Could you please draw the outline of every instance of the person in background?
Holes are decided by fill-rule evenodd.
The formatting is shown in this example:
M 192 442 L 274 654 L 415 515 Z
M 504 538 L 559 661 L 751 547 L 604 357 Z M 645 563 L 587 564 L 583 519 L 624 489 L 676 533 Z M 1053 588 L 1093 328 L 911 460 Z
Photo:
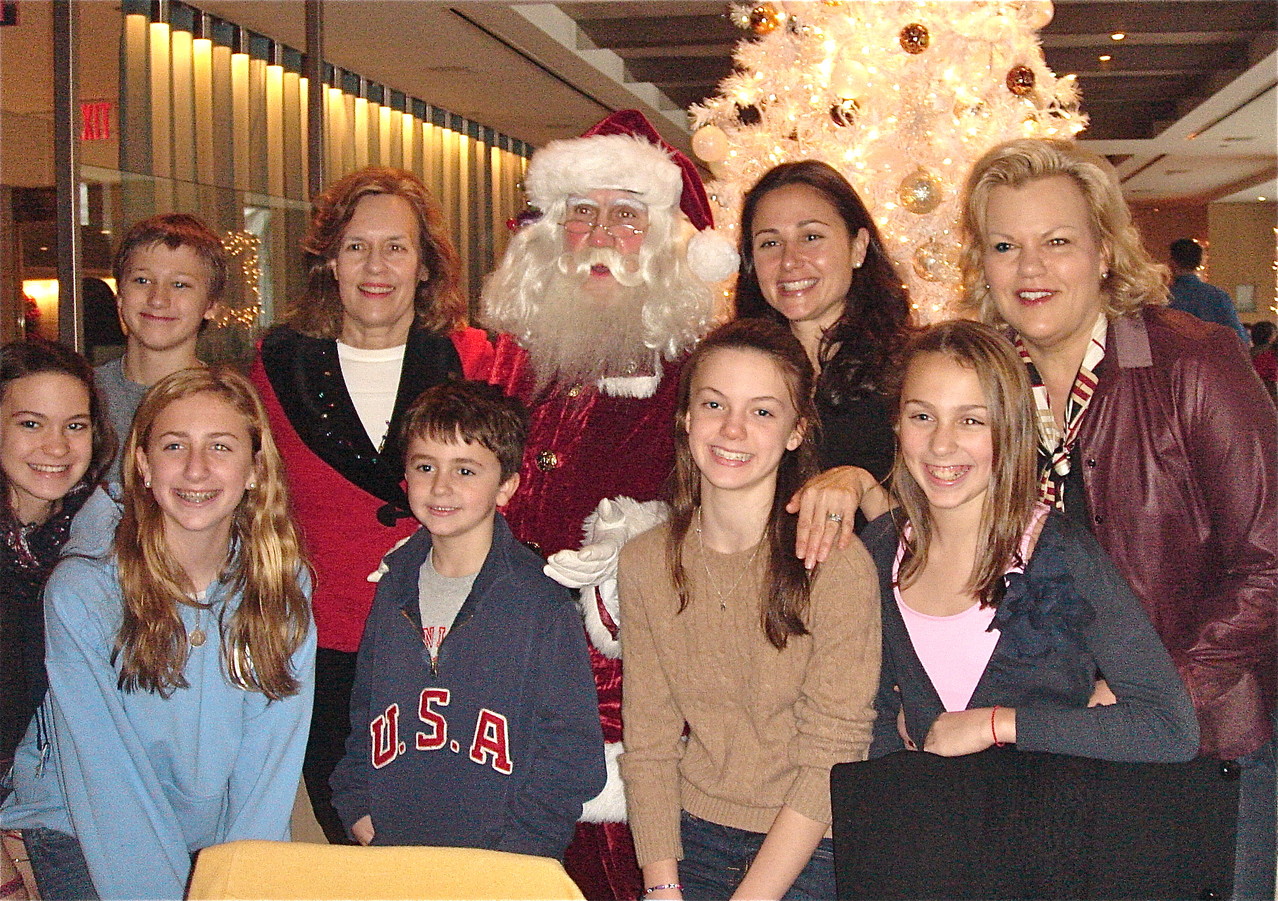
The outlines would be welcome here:
M 543 559 L 515 540 L 499 511 L 517 488 L 528 418 L 519 402 L 486 383 L 455 381 L 426 390 L 409 409 L 403 427 L 408 501 L 422 529 L 389 556 L 360 645 L 347 750 L 332 779 L 334 804 L 353 837 L 364 845 L 424 845 L 480 848 L 561 859 L 585 803 L 602 788 L 605 776 L 597 703 L 580 616 L 566 591 L 542 572 Z
M 153 386 L 140 406 L 125 451 L 123 513 L 117 532 L 91 555 L 63 557 L 50 578 L 45 597 L 48 693 L 17 752 L 13 793 L 0 814 L 4 826 L 22 829 L 43 898 L 182 898 L 196 852 L 211 845 L 243 839 L 288 840 L 310 713 L 315 641 L 309 602 L 310 578 L 291 519 L 281 465 L 260 400 L 245 377 L 227 368 L 189 368 L 172 373 Z
M 898 448 L 891 486 L 901 506 L 871 523 L 861 534 L 879 570 L 883 625 L 883 663 L 871 757 L 910 747 L 948 757 L 1008 744 L 1027 750 L 1136 762 L 1184 761 L 1197 755 L 1199 735 L 1193 707 L 1168 654 L 1134 595 L 1088 530 L 1039 501 L 1036 476 L 1037 415 L 1024 366 L 1009 343 L 987 325 L 957 319 L 924 329 L 906 350 L 896 424 Z M 1090 706 L 1099 672 L 1103 673 L 1113 704 Z M 908 743 L 897 730 L 901 714 Z
M 833 764 L 865 759 L 870 741 L 880 651 L 879 607 L 874 567 L 858 540 L 811 570 L 793 554 L 797 516 L 785 510 L 788 499 L 815 470 L 816 421 L 810 360 L 787 327 L 746 318 L 711 331 L 693 351 L 681 375 L 675 424 L 676 462 L 671 484 L 671 520 L 629 542 L 622 551 L 620 586 L 626 646 L 625 751 L 620 760 L 646 899 L 827 899 L 835 897 L 829 778 Z
M 1250 346 L 1250 335 L 1239 319 L 1232 300 L 1225 291 L 1202 281 L 1197 272 L 1201 265 L 1204 252 L 1202 246 L 1192 239 L 1182 238 L 1171 243 L 1169 249 L 1172 275 L 1170 307 L 1191 314 L 1204 321 L 1216 323 L 1234 329 L 1245 347 Z
M 94 385 L 92 369 L 80 355 L 60 345 L 35 339 L 11 343 L 0 349 L 0 486 L 3 490 L 0 524 L 4 539 L 0 547 L 0 763 L 0 803 L 8 794 L 7 775 L 16 749 L 46 691 L 43 588 L 69 532 L 71 522 L 115 453 L 115 438 Z M 0 851 L 0 898 L 26 898 L 27 891 L 7 851 Z
M 1278 403 L 1278 358 L 1275 345 L 1278 329 L 1272 321 L 1261 320 L 1251 324 L 1250 329 L 1252 347 L 1251 352 L 1252 363 L 1259 377 L 1273 399 Z
M 800 518 L 797 552 L 812 566 L 836 540 L 848 541 L 857 518 L 857 494 L 886 478 L 893 462 L 894 442 L 888 399 L 895 389 L 900 354 L 911 333 L 908 294 L 887 253 L 874 221 L 856 191 L 836 169 L 815 159 L 782 164 L 766 172 L 746 194 L 742 208 L 739 245 L 741 260 L 736 290 L 736 313 L 741 318 L 765 318 L 788 326 L 802 344 L 817 372 L 816 402 L 822 426 L 819 454 L 823 471 L 792 500 L 791 512 L 799 512 L 805 494 L 813 500 Z M 848 493 L 847 481 L 859 487 L 855 494 Z
M 1274 892 L 1274 807 L 1273 718 L 1278 651 L 1275 647 L 1275 607 L 1278 584 L 1278 418 L 1238 340 L 1227 329 L 1166 308 L 1166 272 L 1149 257 L 1134 226 L 1113 167 L 1071 141 L 1024 138 L 995 146 L 975 164 L 964 187 L 961 243 L 962 309 L 1006 330 L 1028 370 L 1038 413 L 1040 498 L 1092 532 L 1142 603 L 1196 705 L 1203 755 L 1240 760 L 1241 775 L 1236 888 L 1239 898 L 1272 897 Z
M 416 529 L 401 482 L 403 451 L 399 431 L 408 406 L 423 390 L 462 373 L 466 346 L 488 347 L 484 333 L 464 328 L 466 304 L 460 288 L 459 262 L 437 204 L 417 177 L 399 169 L 369 167 L 346 175 L 314 200 L 310 227 L 302 243 L 310 273 L 305 295 L 290 302 L 283 321 L 265 336 L 250 375 L 264 402 L 286 469 L 297 522 L 317 572 L 314 608 L 318 638 L 314 713 L 304 775 L 314 814 L 331 844 L 351 841 L 330 801 L 329 777 L 342 757 L 350 727 L 349 699 L 355 673 L 356 653 L 376 587 L 367 579 L 393 544 Z

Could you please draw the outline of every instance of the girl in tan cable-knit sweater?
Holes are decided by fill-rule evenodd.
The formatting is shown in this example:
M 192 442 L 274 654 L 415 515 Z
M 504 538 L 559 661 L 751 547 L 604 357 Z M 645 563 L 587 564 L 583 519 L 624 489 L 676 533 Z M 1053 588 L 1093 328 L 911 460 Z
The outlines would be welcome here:
M 708 335 L 685 364 L 680 383 L 671 521 L 628 543 L 621 554 L 620 585 L 626 656 L 626 689 L 623 704 L 625 754 L 620 757 L 632 830 L 648 898 L 833 898 L 835 890 L 830 837 L 829 769 L 837 762 L 865 759 L 870 738 L 880 655 L 878 588 L 873 566 L 859 540 L 810 573 L 793 553 L 796 522 L 784 504 L 812 470 L 812 369 L 800 344 L 786 329 L 757 320 L 731 322 Z

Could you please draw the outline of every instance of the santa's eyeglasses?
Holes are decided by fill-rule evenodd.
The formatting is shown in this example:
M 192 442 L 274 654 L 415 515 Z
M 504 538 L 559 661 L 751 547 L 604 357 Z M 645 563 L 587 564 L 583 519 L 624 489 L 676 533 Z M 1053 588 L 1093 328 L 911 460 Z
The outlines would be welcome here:
M 579 236 L 591 235 L 597 227 L 610 237 L 615 240 L 645 235 L 645 230 L 627 223 L 601 223 L 594 219 L 575 219 L 571 218 L 561 224 L 567 233 Z

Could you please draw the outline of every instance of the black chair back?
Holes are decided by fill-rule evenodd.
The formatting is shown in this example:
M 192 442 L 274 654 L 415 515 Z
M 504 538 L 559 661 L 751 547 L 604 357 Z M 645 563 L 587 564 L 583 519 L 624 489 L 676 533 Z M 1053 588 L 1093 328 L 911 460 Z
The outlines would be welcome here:
M 992 748 L 979 754 L 955 758 L 903 751 L 876 760 L 836 765 L 831 775 L 835 859 L 839 899 L 1228 899 L 1232 893 L 1238 795 L 1237 764 L 1205 758 L 1182 764 L 1133 764 Z

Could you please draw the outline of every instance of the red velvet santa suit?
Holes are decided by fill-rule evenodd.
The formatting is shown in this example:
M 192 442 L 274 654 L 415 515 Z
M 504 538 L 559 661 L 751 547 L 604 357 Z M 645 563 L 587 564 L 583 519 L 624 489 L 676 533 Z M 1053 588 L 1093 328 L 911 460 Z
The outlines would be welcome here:
M 604 498 L 623 496 L 646 502 L 663 497 L 663 487 L 673 465 L 673 431 L 679 363 L 665 363 L 655 393 L 644 398 L 609 395 L 594 386 L 558 386 L 546 395 L 535 397 L 532 369 L 527 353 L 507 334 L 498 338 L 489 381 L 524 402 L 530 413 L 530 429 L 521 471 L 521 485 L 504 513 L 517 538 L 535 544 L 544 555 L 581 546 L 583 522 Z M 581 823 L 566 858 L 566 866 L 588 898 L 636 899 L 643 889 L 624 812 L 615 763 L 621 740 L 621 660 L 605 656 L 591 643 L 591 661 L 599 697 L 601 722 L 609 753 L 610 787 L 618 793 L 610 805 L 609 788 L 583 815 L 601 821 Z M 600 617 L 616 635 L 607 613 L 600 608 Z

